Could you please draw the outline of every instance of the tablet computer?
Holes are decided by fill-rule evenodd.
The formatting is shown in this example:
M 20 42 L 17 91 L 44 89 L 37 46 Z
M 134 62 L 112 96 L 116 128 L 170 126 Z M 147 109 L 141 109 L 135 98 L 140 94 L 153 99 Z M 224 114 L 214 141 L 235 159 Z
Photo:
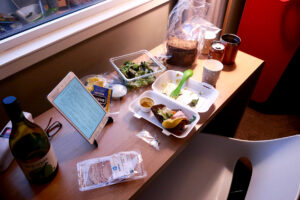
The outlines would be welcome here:
M 59 84 L 48 94 L 47 98 L 53 105 L 78 132 L 91 144 L 97 144 L 96 139 L 99 135 L 108 120 L 108 114 L 102 106 L 84 86 L 81 82 L 76 76 L 73 72 L 69 72 Z

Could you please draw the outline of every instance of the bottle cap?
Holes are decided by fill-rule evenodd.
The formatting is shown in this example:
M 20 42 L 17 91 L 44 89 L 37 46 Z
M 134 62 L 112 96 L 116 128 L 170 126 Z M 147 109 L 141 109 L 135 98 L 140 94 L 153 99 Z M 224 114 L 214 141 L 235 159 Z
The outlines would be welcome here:
M 16 98 L 17 97 L 11 96 L 7 96 L 9 97 L 5 97 L 2 101 L 4 107 L 9 117 L 12 121 L 16 121 L 20 117 L 19 114 L 23 112 L 22 111 Z
M 5 97 L 3 100 L 3 104 L 10 104 L 14 102 L 15 100 L 16 102 L 16 97 L 12 96 L 7 96 L 9 97 Z

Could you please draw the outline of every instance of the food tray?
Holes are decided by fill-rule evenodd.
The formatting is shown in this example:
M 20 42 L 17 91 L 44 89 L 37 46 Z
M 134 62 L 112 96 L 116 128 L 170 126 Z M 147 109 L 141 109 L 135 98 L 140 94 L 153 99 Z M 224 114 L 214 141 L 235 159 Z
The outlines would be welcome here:
M 196 93 L 201 97 L 198 102 L 196 106 L 192 107 L 188 106 L 192 109 L 200 113 L 203 113 L 208 111 L 208 110 L 211 106 L 216 100 L 219 94 L 219 93 L 214 87 L 209 84 L 202 82 L 197 81 L 191 78 L 189 78 L 184 84 L 182 88 Z M 179 71 L 169 70 L 168 70 L 158 77 L 152 85 L 152 89 L 157 92 L 162 93 L 166 84 L 171 83 L 178 85 L 182 77 L 183 73 Z M 178 101 L 164 94 L 165 97 L 173 101 L 174 101 L 178 102 Z M 188 105 L 180 102 L 182 104 Z
M 114 68 L 122 78 L 125 82 L 128 82 L 137 80 L 141 78 L 143 78 L 162 72 L 166 69 L 166 67 L 158 61 L 155 57 L 151 55 L 149 51 L 145 50 L 141 50 L 139 51 L 120 56 L 116 57 L 110 58 L 110 62 Z M 144 61 L 150 64 L 150 66 L 149 66 L 153 71 L 152 73 L 148 73 L 140 76 L 138 77 L 130 78 L 126 78 L 124 74 L 120 71 L 120 67 L 127 61 L 132 61 L 138 64 L 140 64 L 140 62 Z
M 142 94 L 129 105 L 129 109 L 134 115 L 134 117 L 139 118 L 137 119 L 143 118 L 153 124 L 161 128 L 163 133 L 168 136 L 171 135 L 178 138 L 182 138 L 186 137 L 197 123 L 199 121 L 200 117 L 198 113 L 187 106 L 186 106 L 179 104 L 175 101 L 173 101 L 168 98 L 164 95 L 154 91 L 148 90 Z M 189 119 L 193 118 L 194 115 L 195 119 L 191 124 L 187 125 L 187 126 L 184 132 L 180 135 L 176 135 L 163 128 L 162 124 L 157 120 L 152 112 L 144 112 L 140 109 L 139 100 L 144 97 L 148 97 L 152 98 L 155 102 L 155 104 L 163 104 L 167 106 L 168 108 L 173 109 L 181 109 Z
M 89 74 L 91 75 L 87 75 L 81 78 L 80 77 L 81 82 L 85 85 L 83 86 L 87 86 L 88 84 L 88 78 L 95 77 L 99 78 L 99 79 L 103 80 L 103 87 L 107 87 L 108 85 L 106 84 L 108 84 L 106 79 L 103 75 L 97 74 Z

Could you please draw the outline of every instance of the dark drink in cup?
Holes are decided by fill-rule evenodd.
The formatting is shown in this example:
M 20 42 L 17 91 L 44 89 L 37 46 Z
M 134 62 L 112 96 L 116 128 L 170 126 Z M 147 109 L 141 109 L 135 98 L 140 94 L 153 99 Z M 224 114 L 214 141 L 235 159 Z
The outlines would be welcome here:
M 233 34 L 225 34 L 221 36 L 221 41 L 223 45 L 224 43 L 225 48 L 224 52 L 224 56 L 222 62 L 224 64 L 232 64 L 236 61 L 235 60 L 237 54 L 238 48 L 240 44 L 241 40 L 237 35 Z

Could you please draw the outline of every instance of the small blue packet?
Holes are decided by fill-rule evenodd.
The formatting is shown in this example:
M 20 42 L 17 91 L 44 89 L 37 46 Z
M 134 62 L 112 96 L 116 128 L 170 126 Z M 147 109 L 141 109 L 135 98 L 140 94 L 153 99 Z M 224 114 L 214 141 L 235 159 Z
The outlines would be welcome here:
M 107 112 L 109 112 L 109 110 L 111 102 L 112 93 L 112 89 L 110 89 L 102 87 L 95 85 L 92 87 L 94 88 L 92 92 L 91 90 L 91 93 L 98 101 L 106 111 Z

